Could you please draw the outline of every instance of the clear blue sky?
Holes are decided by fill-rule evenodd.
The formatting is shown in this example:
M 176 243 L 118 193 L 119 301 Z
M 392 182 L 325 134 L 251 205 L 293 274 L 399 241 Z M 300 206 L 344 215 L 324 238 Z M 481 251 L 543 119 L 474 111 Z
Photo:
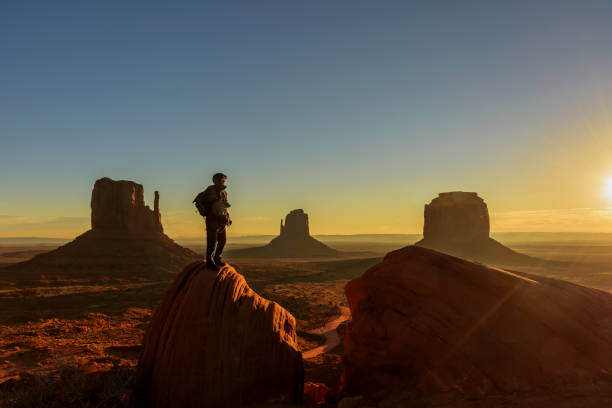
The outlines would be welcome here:
M 201 228 L 190 201 L 217 169 L 228 173 L 235 220 L 234 233 L 275 233 L 281 216 L 299 206 L 311 214 L 313 232 L 418 232 L 422 225 L 422 205 L 442 190 L 477 190 L 494 214 L 518 214 L 507 229 L 521 229 L 521 212 L 600 209 L 610 205 L 600 188 L 612 174 L 612 128 L 608 112 L 612 101 L 612 3 L 608 1 L 469 2 L 319 1 L 169 2 L 147 1 L 4 1 L 0 5 L 0 236 L 36 235 L 69 236 L 88 228 L 90 190 L 95 179 L 105 176 L 143 182 L 149 203 L 154 189 L 160 190 L 165 228 L 174 235 L 197 235 Z M 585 230 L 585 225 L 569 226 L 569 230 Z

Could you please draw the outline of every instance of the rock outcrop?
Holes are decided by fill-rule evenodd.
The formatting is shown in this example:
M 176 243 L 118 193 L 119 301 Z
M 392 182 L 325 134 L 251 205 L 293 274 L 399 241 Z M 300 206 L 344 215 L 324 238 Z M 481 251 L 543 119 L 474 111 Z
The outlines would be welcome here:
M 85 279 L 111 278 L 134 279 L 167 279 L 173 277 L 184 265 L 202 257 L 192 251 L 177 244 L 163 233 L 159 204 L 159 193 L 155 192 L 154 211 L 145 205 L 143 186 L 131 181 L 115 181 L 108 178 L 103 178 L 96 181 L 91 198 L 91 230 L 87 231 L 70 242 L 52 251 L 38 255 L 28 261 L 6 267 L 3 272 L 9 274 L 12 279 L 46 279 L 50 280 L 81 277 Z
M 154 211 L 145 205 L 143 185 L 127 180 L 114 181 L 109 178 L 101 178 L 95 182 L 91 200 L 91 226 L 93 230 L 100 229 L 111 229 L 126 230 L 136 232 L 144 232 L 163 233 L 159 208 L 159 193 L 155 191 Z
M 439 194 L 437 198 L 433 199 L 430 204 L 425 205 L 424 219 L 425 219 L 423 232 L 424 238 L 432 242 L 446 243 L 463 242 L 473 242 L 489 239 L 490 225 L 487 204 L 474 192 L 450 192 Z
M 425 205 L 424 218 L 423 239 L 415 245 L 434 249 L 454 255 L 494 264 L 523 265 L 535 263 L 536 259 L 516 252 L 489 237 L 490 229 L 489 215 L 486 203 L 475 192 L 451 192 L 441 193 L 429 203 Z
M 303 239 L 310 236 L 308 216 L 302 209 L 296 209 L 287 214 L 285 220 L 285 225 L 281 218 L 280 235 L 281 236 L 287 239 L 294 239 L 296 240 Z
M 444 392 L 469 398 L 480 398 L 492 394 L 508 395 L 539 390 L 548 398 L 571 384 L 605 384 L 612 369 L 612 294 L 550 278 L 498 269 L 416 246 L 409 246 L 386 255 L 383 261 L 347 284 L 345 289 L 352 315 L 344 343 L 342 391 L 349 395 L 362 395 L 375 400 L 386 400 L 386 406 L 409 406 L 414 397 Z
M 228 265 L 217 272 L 207 269 L 204 262 L 196 262 L 189 265 L 178 275 L 159 306 L 155 310 L 146 334 L 136 376 L 136 393 L 138 405 L 149 407 L 238 407 L 269 401 L 292 403 L 301 401 L 303 394 L 303 366 L 301 353 L 298 349 L 295 318 L 281 306 L 259 296 L 249 288 L 244 278 Z
M 310 236 L 309 228 L 308 215 L 301 209 L 292 210 L 285 218 L 285 224 L 281 219 L 280 234 L 276 237 L 268 244 L 262 247 L 249 248 L 237 250 L 228 251 L 228 256 L 238 258 L 302 258 L 325 257 L 332 257 L 340 255 L 340 251 L 331 248 L 321 242 Z

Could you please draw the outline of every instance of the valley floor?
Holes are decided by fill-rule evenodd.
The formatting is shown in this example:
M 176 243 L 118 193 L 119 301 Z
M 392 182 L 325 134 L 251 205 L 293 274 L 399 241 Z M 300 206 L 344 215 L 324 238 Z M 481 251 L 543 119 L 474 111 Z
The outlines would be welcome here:
M 81 277 L 59 281 L 22 282 L 3 273 L 0 265 L 0 406 L 71 406 L 65 398 L 80 398 L 83 406 L 119 406 L 127 403 L 128 384 L 138 359 L 142 339 L 153 309 L 164 295 L 170 281 L 112 279 L 112 270 L 106 279 L 88 280 Z M 364 253 L 364 257 L 355 257 L 332 260 L 229 260 L 247 280 L 252 289 L 264 297 L 275 301 L 290 311 L 297 318 L 300 347 L 305 351 L 325 345 L 327 330 L 317 330 L 338 318 L 347 307 L 344 289 L 346 283 L 380 261 L 383 253 Z M 612 246 L 525 244 L 514 248 L 530 255 L 562 262 L 546 263 L 528 268 L 517 269 L 563 279 L 612 292 Z M 305 381 L 326 383 L 331 389 L 337 387 L 341 371 L 342 342 L 336 346 L 305 360 Z M 0 248 L 0 263 L 7 264 L 24 260 L 48 248 Z M 445 400 L 442 395 L 438 405 L 414 405 L 419 406 L 474 406 Z M 535 405 L 547 395 L 534 392 L 531 398 Z M 344 324 L 337 329 L 338 339 L 343 335 Z M 520 406 L 509 400 L 499 406 Z M 486 404 L 477 406 L 498 406 Z

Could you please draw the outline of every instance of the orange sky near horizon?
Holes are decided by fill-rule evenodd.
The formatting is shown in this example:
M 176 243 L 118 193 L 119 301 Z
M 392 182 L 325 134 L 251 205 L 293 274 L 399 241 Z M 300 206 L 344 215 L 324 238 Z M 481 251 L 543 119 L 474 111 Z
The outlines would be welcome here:
M 602 209 L 576 208 L 578 209 L 494 212 L 490 214 L 492 232 L 579 232 L 612 233 L 612 208 Z M 89 217 L 34 218 L 24 217 L 0 218 L 0 237 L 27 237 L 72 238 L 90 229 Z M 345 230 L 332 226 L 324 226 L 325 218 L 317 217 L 318 214 L 310 213 L 311 234 L 421 234 L 423 221 L 416 216 L 398 221 L 396 226 L 383 224 L 369 228 Z M 204 236 L 203 222 L 194 214 L 166 214 L 162 213 L 162 220 L 166 234 L 176 238 L 192 238 Z M 260 229 L 230 228 L 230 236 L 278 234 L 278 226 L 281 216 L 276 219 L 269 219 L 265 217 L 255 217 L 237 218 L 234 225 L 258 226 Z
M 230 229 L 230 235 L 277 234 L 281 218 L 293 208 L 303 208 L 310 216 L 312 234 L 421 233 L 423 222 L 423 205 L 443 191 L 476 191 L 488 204 L 492 232 L 612 232 L 612 196 L 608 188 L 612 178 L 612 128 L 606 111 L 602 111 L 596 118 L 582 119 L 569 126 L 548 129 L 535 148 L 525 151 L 518 149 L 510 161 L 507 157 L 495 162 L 490 160 L 486 175 L 482 175 L 482 166 L 476 166 L 467 173 L 430 176 L 427 180 L 407 176 L 404 184 L 397 183 L 398 176 L 389 176 L 382 180 L 364 180 L 363 184 L 345 178 L 322 186 L 307 179 L 294 190 L 277 192 L 278 199 L 271 200 L 266 192 L 254 194 L 243 185 L 239 174 L 229 179 L 229 192 L 234 224 Z M 13 213 L 0 214 L 0 237 L 27 237 L 31 236 L 71 238 L 89 229 L 89 202 L 92 185 L 83 185 L 79 194 L 66 198 L 61 207 L 51 207 L 44 213 L 34 210 L 35 205 L 29 201 Z M 146 204 L 152 205 L 153 190 L 160 189 L 162 220 L 166 233 L 173 237 L 195 237 L 203 235 L 203 223 L 190 202 L 196 191 L 181 191 L 181 195 L 165 194 L 163 186 L 144 183 Z M 367 193 L 380 187 L 380 195 Z
M 569 153 L 576 151 L 568 148 L 564 156 L 550 161 L 550 166 L 540 172 L 540 178 L 545 174 L 550 181 L 539 180 L 535 177 L 524 182 L 532 188 L 525 188 L 520 200 L 520 184 L 509 184 L 505 194 L 496 194 L 494 183 L 488 186 L 492 193 L 477 191 L 489 206 L 492 232 L 589 232 L 612 233 L 612 197 L 609 193 L 608 184 L 612 178 L 612 167 L 608 170 L 602 169 L 600 177 L 596 175 L 597 154 L 590 160 L 579 161 Z M 387 191 L 389 202 L 385 205 L 374 199 L 361 198 L 359 191 L 348 192 L 344 199 L 337 197 L 326 205 L 315 200 L 293 197 L 282 204 L 275 202 L 266 209 L 266 202 L 256 198 L 251 206 L 247 198 L 237 193 L 230 183 L 230 195 L 233 205 L 232 217 L 235 223 L 229 230 L 230 235 L 277 234 L 281 218 L 294 208 L 304 208 L 310 217 L 311 233 L 316 234 L 354 234 L 367 233 L 382 234 L 421 233 L 423 222 L 423 206 L 438 194 L 432 190 L 419 192 L 405 188 Z M 85 197 L 80 197 L 78 209 L 63 211 L 46 214 L 0 215 L 0 237 L 29 237 L 72 238 L 90 228 L 88 191 L 84 191 Z M 161 194 L 162 221 L 166 232 L 171 237 L 198 237 L 204 233 L 202 221 L 188 201 L 178 208 L 177 201 L 166 197 L 162 189 Z M 555 167 L 553 162 L 567 160 L 575 168 L 583 168 L 583 172 L 571 179 L 571 170 Z M 572 194 L 561 194 L 555 198 L 554 191 L 566 191 L 571 188 L 580 199 L 571 199 Z M 145 185 L 146 204 L 152 205 L 152 189 Z M 560 207 L 544 208 L 545 197 L 552 197 L 551 204 Z M 385 207 L 378 216 L 369 210 L 379 205 Z M 443 188 L 439 192 L 455 190 L 478 191 L 469 188 Z M 553 171 L 561 176 L 557 180 L 549 178 Z M 537 185 L 548 185 L 550 190 L 539 190 Z M 566 207 L 574 202 L 582 207 Z M 345 200 L 356 205 L 343 205 Z M 589 176 L 591 183 L 583 182 Z M 586 206 L 590 202 L 592 207 Z

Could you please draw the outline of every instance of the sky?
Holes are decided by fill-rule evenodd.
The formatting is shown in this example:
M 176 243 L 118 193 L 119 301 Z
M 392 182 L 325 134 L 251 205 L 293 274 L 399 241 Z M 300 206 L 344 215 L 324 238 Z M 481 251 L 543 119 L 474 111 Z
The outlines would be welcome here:
M 129 179 L 144 185 L 146 202 L 152 204 L 154 191 L 159 189 L 163 226 L 172 237 L 193 237 L 203 234 L 203 224 L 191 201 L 217 171 L 227 173 L 233 222 L 230 235 L 276 234 L 281 218 L 292 209 L 303 208 L 310 216 L 311 231 L 316 234 L 417 233 L 423 229 L 423 206 L 443 191 L 476 191 L 488 203 L 493 231 L 579 231 L 612 232 L 612 194 L 605 194 L 612 172 L 612 3 L 608 1 L 468 2 L 344 1 L 103 1 L 0 1 L 0 237 L 36 236 L 73 237 L 89 229 L 91 188 L 97 178 Z

